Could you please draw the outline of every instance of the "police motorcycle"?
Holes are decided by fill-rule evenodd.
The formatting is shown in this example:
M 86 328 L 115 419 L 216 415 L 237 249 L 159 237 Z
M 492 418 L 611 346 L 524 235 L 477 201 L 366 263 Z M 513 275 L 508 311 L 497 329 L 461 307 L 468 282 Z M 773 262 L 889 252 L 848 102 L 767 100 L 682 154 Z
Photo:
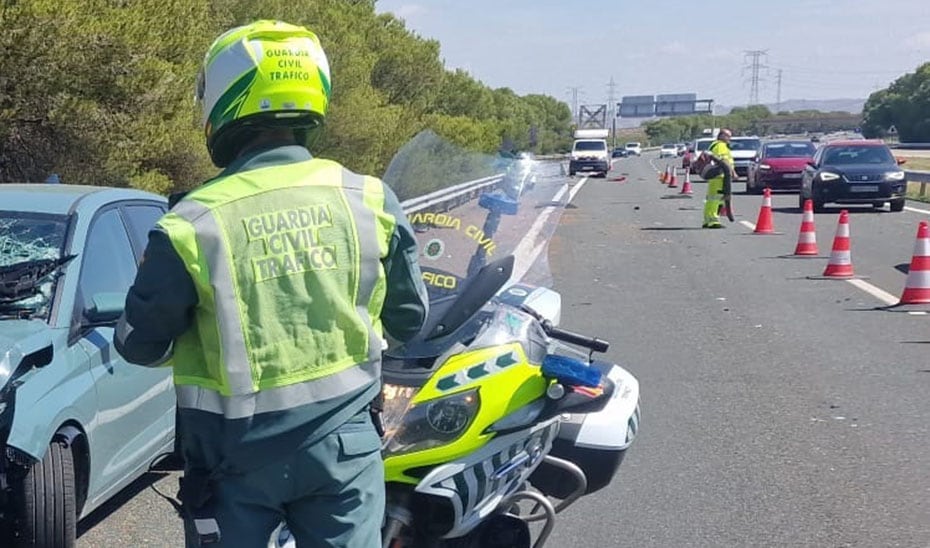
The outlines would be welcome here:
M 419 240 L 421 269 L 429 290 L 431 310 L 426 324 L 416 339 L 389 347 L 383 358 L 383 452 L 386 486 L 386 505 L 382 531 L 383 548 L 436 547 L 459 548 L 542 547 L 550 535 L 558 514 L 579 499 L 609 485 L 639 429 L 639 382 L 621 366 L 592 358 L 608 350 L 608 342 L 559 328 L 561 297 L 545 286 L 550 280 L 545 248 L 557 225 L 568 191 L 563 177 L 540 175 L 532 191 L 514 192 L 510 175 L 524 176 L 524 166 L 504 167 L 504 179 L 491 177 L 477 198 L 451 198 L 437 208 L 404 205 Z M 421 134 L 397 154 L 383 179 L 403 197 L 426 177 L 442 174 L 453 182 L 481 180 L 481 167 L 500 170 L 500 162 L 460 151 L 430 133 Z M 272 537 L 272 546 L 295 546 L 285 526 Z M 450 166 L 469 171 L 457 173 Z

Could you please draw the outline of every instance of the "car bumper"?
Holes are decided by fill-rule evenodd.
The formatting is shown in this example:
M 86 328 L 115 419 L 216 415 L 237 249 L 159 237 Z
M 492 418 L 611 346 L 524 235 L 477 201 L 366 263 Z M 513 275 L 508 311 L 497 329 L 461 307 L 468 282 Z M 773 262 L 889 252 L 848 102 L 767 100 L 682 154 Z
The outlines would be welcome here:
M 570 160 L 570 171 L 581 172 L 581 171 L 600 172 L 605 172 L 609 170 L 609 163 L 605 160 Z
M 886 200 L 906 197 L 907 181 L 882 182 L 858 183 L 852 184 L 843 182 L 820 184 L 814 186 L 812 190 L 812 196 L 814 200 L 824 203 L 838 203 L 845 204 L 872 203 L 878 200 Z
M 775 189 L 799 189 L 801 185 L 801 172 L 794 173 L 790 172 L 773 172 L 767 173 L 757 172 L 756 178 L 758 182 L 759 186 L 763 186 Z
M 747 161 L 734 161 L 734 169 L 738 177 L 748 177 L 749 167 L 751 162 Z

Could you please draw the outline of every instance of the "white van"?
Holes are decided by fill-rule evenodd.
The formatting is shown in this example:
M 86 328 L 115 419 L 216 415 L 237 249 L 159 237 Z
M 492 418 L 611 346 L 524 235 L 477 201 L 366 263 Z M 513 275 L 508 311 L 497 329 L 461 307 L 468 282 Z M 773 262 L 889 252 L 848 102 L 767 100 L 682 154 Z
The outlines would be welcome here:
M 610 168 L 610 161 L 606 138 L 609 130 L 603 129 L 588 129 L 586 130 L 576 130 L 575 137 L 569 164 L 569 175 L 573 176 L 579 172 L 589 172 L 605 177 Z

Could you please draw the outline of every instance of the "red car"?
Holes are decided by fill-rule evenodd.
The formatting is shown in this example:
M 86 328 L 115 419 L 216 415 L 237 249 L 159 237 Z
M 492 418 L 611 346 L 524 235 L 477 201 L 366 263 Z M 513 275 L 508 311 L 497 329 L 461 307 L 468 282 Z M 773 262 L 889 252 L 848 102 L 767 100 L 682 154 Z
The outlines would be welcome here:
M 750 163 L 747 177 L 746 188 L 747 193 L 761 194 L 764 188 L 769 188 L 775 190 L 796 190 L 800 189 L 802 173 L 812 159 L 816 150 L 815 146 L 810 140 L 788 141 L 784 140 L 765 143 L 759 155 Z

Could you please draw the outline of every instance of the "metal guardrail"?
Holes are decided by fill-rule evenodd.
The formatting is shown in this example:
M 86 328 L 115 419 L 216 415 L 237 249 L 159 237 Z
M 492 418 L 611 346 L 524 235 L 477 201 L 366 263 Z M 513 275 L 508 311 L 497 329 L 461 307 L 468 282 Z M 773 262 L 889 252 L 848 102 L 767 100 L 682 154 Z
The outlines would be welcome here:
M 930 150 L 930 143 L 895 143 L 893 144 L 888 144 L 889 148 L 895 149 L 906 150 Z
M 926 171 L 906 171 L 906 177 L 909 182 L 917 182 L 925 184 L 930 182 L 930 172 Z
M 505 174 L 501 173 L 487 177 L 462 183 L 419 197 L 409 199 L 400 203 L 406 214 L 414 213 L 426 209 L 431 209 L 435 212 L 442 212 L 478 197 L 482 190 L 500 183 L 504 178 Z M 538 161 L 549 161 L 565 159 L 568 155 L 537 156 Z
M 905 171 L 906 177 L 908 183 L 919 183 L 920 185 L 918 193 L 918 196 L 922 197 L 926 196 L 928 182 L 930 184 L 930 172 L 924 171 Z
M 446 212 L 450 207 L 466 202 L 477 197 L 481 190 L 496 185 L 503 180 L 505 174 L 497 174 L 487 177 L 462 183 L 421 196 L 403 201 L 401 205 L 406 214 L 413 213 L 427 209 L 431 209 L 435 212 Z

